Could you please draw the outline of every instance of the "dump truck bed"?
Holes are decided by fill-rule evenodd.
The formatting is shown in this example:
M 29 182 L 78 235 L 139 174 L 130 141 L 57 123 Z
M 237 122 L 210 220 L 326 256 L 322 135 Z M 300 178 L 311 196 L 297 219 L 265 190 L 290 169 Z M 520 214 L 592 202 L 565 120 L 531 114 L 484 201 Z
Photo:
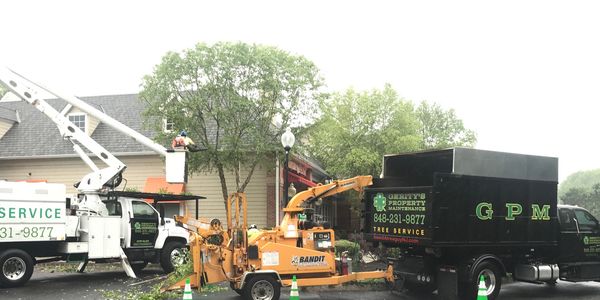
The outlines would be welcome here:
M 557 244 L 557 160 L 552 158 L 458 148 L 445 150 L 393 156 L 387 156 L 384 160 L 384 179 L 374 179 L 374 185 L 365 190 L 365 233 L 367 239 L 400 246 L 434 246 L 439 247 L 490 246 L 531 247 Z

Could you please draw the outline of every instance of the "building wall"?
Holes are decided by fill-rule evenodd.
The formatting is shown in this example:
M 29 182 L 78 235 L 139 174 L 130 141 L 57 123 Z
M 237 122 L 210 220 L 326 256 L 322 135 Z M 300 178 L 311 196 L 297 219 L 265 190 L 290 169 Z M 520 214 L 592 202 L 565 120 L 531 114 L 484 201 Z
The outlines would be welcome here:
M 33 159 L 0 160 L 0 179 L 13 180 L 46 180 L 51 183 L 59 183 L 66 184 L 68 193 L 77 193 L 73 185 L 85 175 L 90 172 L 88 167 L 77 157 L 71 158 Z M 216 173 L 208 173 L 194 174 L 189 177 L 186 192 L 207 197 L 199 201 L 199 217 L 218 218 L 225 224 L 225 208 L 222 195 L 220 181 Z M 154 155 L 140 155 L 136 156 L 120 156 L 120 160 L 128 166 L 124 174 L 125 179 L 119 188 L 135 188 L 142 192 L 147 177 L 157 177 L 164 176 L 164 163 L 160 156 Z M 261 227 L 267 227 L 267 173 L 264 167 L 257 167 L 249 184 L 246 189 L 248 200 L 248 222 L 256 224 Z M 228 192 L 233 192 L 235 188 L 234 175 L 230 174 L 226 178 L 230 187 Z M 195 201 L 188 201 L 187 206 L 192 216 L 195 212 Z

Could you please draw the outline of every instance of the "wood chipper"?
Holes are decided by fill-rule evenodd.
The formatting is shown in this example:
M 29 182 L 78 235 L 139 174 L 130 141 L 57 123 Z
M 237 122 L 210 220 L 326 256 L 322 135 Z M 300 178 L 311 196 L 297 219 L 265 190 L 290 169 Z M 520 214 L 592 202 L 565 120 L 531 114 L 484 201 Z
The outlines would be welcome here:
M 205 284 L 229 281 L 231 288 L 246 299 L 279 299 L 281 286 L 292 286 L 292 276 L 296 276 L 298 286 L 335 285 L 351 281 L 382 278 L 389 282 L 395 282 L 391 264 L 385 271 L 377 271 L 342 274 L 336 269 L 335 244 L 335 232 L 326 224 L 312 220 L 311 210 L 307 205 L 326 197 L 352 189 L 361 192 L 364 187 L 372 184 L 372 176 L 359 176 L 350 179 L 335 181 L 331 183 L 314 187 L 295 195 L 284 209 L 284 216 L 280 226 L 269 230 L 262 230 L 248 238 L 246 214 L 247 210 L 245 193 L 237 193 L 230 195 L 227 204 L 227 229 L 224 229 L 219 219 L 194 219 L 186 216 L 177 217 L 177 221 L 188 226 L 191 230 L 190 250 L 193 263 L 194 272 L 189 278 L 193 288 L 200 288 Z M 187 277 L 169 288 L 176 289 L 184 287 Z

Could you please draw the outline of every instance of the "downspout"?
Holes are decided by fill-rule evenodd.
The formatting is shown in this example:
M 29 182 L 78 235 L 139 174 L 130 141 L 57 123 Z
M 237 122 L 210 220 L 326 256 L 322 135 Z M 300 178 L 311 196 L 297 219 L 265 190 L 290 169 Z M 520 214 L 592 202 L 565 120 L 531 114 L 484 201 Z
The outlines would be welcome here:
M 280 216 L 279 218 L 280 212 L 280 188 L 281 190 L 280 183 L 280 166 L 278 156 L 278 152 L 276 152 L 276 161 L 275 170 L 276 174 L 275 183 L 276 188 L 275 191 L 275 211 L 276 227 L 278 227 L 280 223 Z

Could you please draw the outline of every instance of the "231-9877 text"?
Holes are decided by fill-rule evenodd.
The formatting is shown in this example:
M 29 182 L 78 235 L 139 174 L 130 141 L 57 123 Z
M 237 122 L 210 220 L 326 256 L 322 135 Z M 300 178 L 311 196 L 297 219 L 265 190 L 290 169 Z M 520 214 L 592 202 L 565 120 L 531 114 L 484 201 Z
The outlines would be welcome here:
M 22 228 L 19 230 L 15 230 L 11 227 L 0 227 L 0 239 L 4 239 L 7 238 L 11 239 L 16 238 L 39 238 L 48 237 L 48 238 L 52 236 L 53 227 L 39 226 L 27 226 Z

